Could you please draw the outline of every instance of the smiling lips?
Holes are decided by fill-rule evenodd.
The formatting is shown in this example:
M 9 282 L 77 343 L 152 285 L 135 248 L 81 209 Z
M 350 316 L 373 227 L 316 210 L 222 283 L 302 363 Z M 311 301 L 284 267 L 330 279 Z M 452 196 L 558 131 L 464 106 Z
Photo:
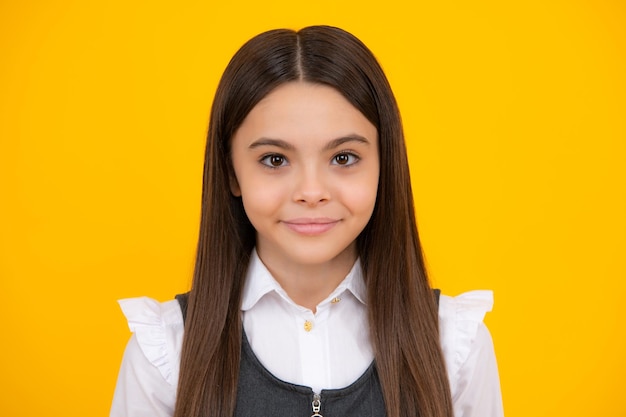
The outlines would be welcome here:
M 309 236 L 313 236 L 322 234 L 333 228 L 340 221 L 335 219 L 325 218 L 298 218 L 284 221 L 283 222 L 287 227 L 296 233 Z

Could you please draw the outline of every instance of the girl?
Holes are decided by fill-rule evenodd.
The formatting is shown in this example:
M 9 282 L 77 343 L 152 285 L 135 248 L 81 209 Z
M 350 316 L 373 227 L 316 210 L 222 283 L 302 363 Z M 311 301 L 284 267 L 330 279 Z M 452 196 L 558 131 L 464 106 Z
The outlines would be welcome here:
M 250 40 L 233 56 L 219 84 L 211 114 L 204 172 L 200 234 L 193 285 L 189 295 L 162 304 L 146 298 L 122 300 L 121 305 L 134 333 L 125 352 L 111 410 L 112 417 L 174 417 L 289 416 L 489 417 L 502 415 L 498 375 L 491 339 L 481 319 L 491 308 L 491 291 L 477 291 L 454 298 L 439 295 L 429 287 L 417 233 L 403 133 L 398 109 L 387 79 L 371 52 L 357 38 L 338 28 L 316 25 L 298 31 L 276 30 L 263 33 Z

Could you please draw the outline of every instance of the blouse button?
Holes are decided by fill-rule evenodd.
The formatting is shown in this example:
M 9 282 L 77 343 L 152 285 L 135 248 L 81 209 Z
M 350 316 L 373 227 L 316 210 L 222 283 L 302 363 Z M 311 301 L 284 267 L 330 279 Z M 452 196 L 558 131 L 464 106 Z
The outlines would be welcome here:
M 313 323 L 311 321 L 307 320 L 304 323 L 304 329 L 306 332 L 310 332 L 311 331 L 313 327 Z

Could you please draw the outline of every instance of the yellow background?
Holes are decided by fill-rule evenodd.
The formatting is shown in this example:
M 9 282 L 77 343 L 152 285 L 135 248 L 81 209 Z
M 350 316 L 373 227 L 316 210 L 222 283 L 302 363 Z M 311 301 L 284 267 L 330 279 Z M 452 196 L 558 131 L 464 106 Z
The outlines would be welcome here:
M 495 310 L 486 318 L 496 344 L 506 416 L 626 416 L 623 396 L 626 344 L 624 320 L 626 282 L 626 5 L 618 0 L 396 1 L 229 2 L 225 1 L 1 1 L 0 6 L 0 321 L 0 416 L 106 416 L 119 364 L 129 333 L 115 299 L 145 294 L 163 300 L 189 288 L 198 224 L 203 150 L 209 110 L 217 80 L 234 51 L 247 39 L 265 29 L 323 23 L 341 26 L 359 36 L 378 56 L 398 96 L 408 140 L 419 224 L 433 282 L 449 294 L 482 287 L 495 290 Z

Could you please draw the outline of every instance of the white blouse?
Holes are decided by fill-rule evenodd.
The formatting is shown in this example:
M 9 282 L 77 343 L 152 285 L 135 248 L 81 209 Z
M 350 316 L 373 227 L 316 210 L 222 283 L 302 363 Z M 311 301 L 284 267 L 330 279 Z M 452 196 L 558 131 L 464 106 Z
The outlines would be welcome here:
M 243 293 L 242 312 L 245 333 L 256 356 L 265 367 L 279 379 L 299 385 L 310 386 L 315 392 L 346 387 L 361 376 L 373 361 L 373 352 L 368 336 L 365 291 L 360 262 L 356 262 L 353 268 L 336 290 L 317 306 L 315 313 L 293 302 L 253 251 Z M 119 300 L 133 334 L 126 347 L 110 412 L 110 417 L 173 417 L 184 328 L 181 310 L 176 300 L 160 303 L 147 297 Z M 455 417 L 503 417 L 498 371 L 491 336 L 482 321 L 485 313 L 491 310 L 493 302 L 492 291 L 472 291 L 456 297 L 441 296 L 439 304 L 440 337 L 450 383 Z

